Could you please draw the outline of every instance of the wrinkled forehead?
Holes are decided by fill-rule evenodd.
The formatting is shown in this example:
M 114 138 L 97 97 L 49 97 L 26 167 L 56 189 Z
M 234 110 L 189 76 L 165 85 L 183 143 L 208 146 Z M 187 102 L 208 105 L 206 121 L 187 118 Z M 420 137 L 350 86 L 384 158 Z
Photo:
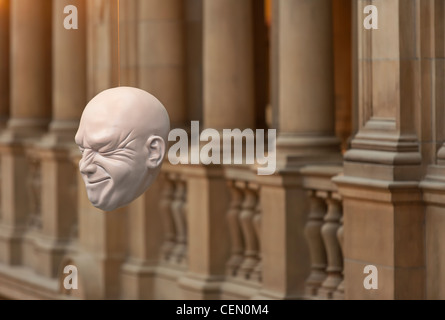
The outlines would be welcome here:
M 138 129 L 140 126 L 141 119 L 134 115 L 135 111 L 131 109 L 131 106 L 137 106 L 137 101 L 132 101 L 130 97 L 123 101 L 122 98 L 113 96 L 99 96 L 90 102 L 85 109 L 81 118 L 78 131 L 75 138 L 77 144 L 86 147 L 98 148 L 106 146 L 111 147 L 116 147 L 128 138 L 134 139 L 141 135 Z
M 99 149 L 103 147 L 117 147 L 127 137 L 132 136 L 132 131 L 127 128 L 119 126 L 106 124 L 103 122 L 90 119 L 83 119 L 86 121 L 82 121 L 78 131 L 75 138 L 77 144 L 81 146 L 90 148 Z

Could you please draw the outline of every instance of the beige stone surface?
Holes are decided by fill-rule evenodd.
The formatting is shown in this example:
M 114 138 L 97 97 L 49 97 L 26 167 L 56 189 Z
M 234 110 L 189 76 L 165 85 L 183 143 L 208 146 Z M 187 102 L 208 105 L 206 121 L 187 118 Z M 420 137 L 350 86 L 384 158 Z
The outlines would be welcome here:
M 151 266 L 146 266 L 134 264 L 130 262 L 130 264 L 125 264 L 122 266 L 121 277 L 121 286 L 120 290 L 122 299 L 133 300 L 151 300 L 155 298 L 154 293 L 154 289 L 156 278 L 156 268 Z
M 187 231 L 189 235 L 188 242 L 188 257 L 187 261 L 188 269 L 191 274 L 197 274 L 197 279 L 189 281 L 185 280 L 182 286 L 186 288 L 191 285 L 190 291 L 195 291 L 202 286 L 206 287 L 206 285 L 212 286 L 213 278 L 217 279 L 225 274 L 225 264 L 229 257 L 229 245 L 228 241 L 221 241 L 221 239 L 228 239 L 228 231 L 226 219 L 226 214 L 228 207 L 228 192 L 225 180 L 223 178 L 223 172 L 221 167 L 202 167 L 195 173 L 191 170 L 190 175 L 187 181 Z M 198 296 L 206 293 L 198 291 Z M 200 281 L 204 284 L 199 285 Z
M 400 44 L 398 40 L 400 28 L 399 23 L 400 18 L 398 14 L 394 14 L 398 11 L 399 7 L 403 5 L 400 0 L 377 0 L 372 2 L 372 4 L 378 8 L 378 29 L 374 29 L 370 31 L 364 29 L 362 23 L 361 26 L 362 32 L 370 32 L 372 39 L 372 58 L 375 60 L 391 60 L 398 59 L 400 55 Z M 371 4 L 365 1 L 359 1 L 359 11 L 363 12 L 364 7 Z M 363 18 L 367 16 L 367 14 L 360 14 Z M 392 73 L 388 73 L 389 76 Z
M 399 93 L 400 83 L 399 77 L 400 72 L 399 62 L 396 60 L 384 60 L 382 61 L 374 61 L 372 65 L 372 87 L 373 93 L 372 97 L 373 101 L 373 117 L 382 118 L 390 118 L 394 119 L 396 116 L 396 109 L 400 102 L 400 91 Z
M 342 297 L 341 287 L 334 288 L 344 274 L 344 299 L 440 299 L 444 297 L 443 237 L 445 197 L 445 120 L 445 37 L 445 5 L 443 1 L 372 0 L 350 2 L 352 11 L 342 1 L 316 0 L 279 0 L 266 2 L 270 12 L 254 0 L 126 0 L 115 1 L 101 0 L 0 0 L 0 130 L 7 119 L 7 129 L 0 132 L 0 297 L 20 299 L 316 299 Z M 264 123 L 266 105 L 270 103 L 271 127 L 278 130 L 278 172 L 271 176 L 259 176 L 248 166 L 171 165 L 166 161 L 161 179 L 150 190 L 126 208 L 113 212 L 101 212 L 90 205 L 80 176 L 76 175 L 79 156 L 71 138 L 84 104 L 98 92 L 120 84 L 144 88 L 157 96 L 168 108 L 174 126 L 187 127 L 190 120 L 205 122 L 200 128 L 253 128 Z M 306 284 L 311 268 L 308 240 L 303 232 L 308 225 L 312 229 L 312 240 L 320 241 L 323 228 L 328 237 L 316 246 L 319 275 L 332 274 L 321 293 L 312 287 L 308 298 Z M 344 220 L 338 210 L 334 220 L 326 221 L 322 211 L 308 222 L 307 189 L 319 204 L 341 200 Z M 69 31 L 63 28 L 63 7 L 69 3 L 78 6 L 81 28 Z M 79 291 L 63 289 L 63 269 L 69 263 L 79 269 Z M 363 29 L 364 5 L 376 5 L 379 13 L 379 30 Z M 379 274 L 377 291 L 363 288 L 365 265 L 376 265 Z M 343 222 L 343 270 L 338 259 L 339 232 Z M 323 264 L 325 244 L 330 248 L 331 269 Z M 349 125 L 354 134 L 346 144 Z M 341 157 L 340 140 L 346 153 Z
M 306 222 L 308 209 L 306 205 L 306 198 L 305 193 L 298 184 L 283 185 L 276 181 L 272 184 L 268 184 L 265 180 L 261 190 L 262 222 L 263 226 L 262 235 L 263 279 L 263 295 L 284 298 L 295 298 L 304 296 L 304 282 L 309 274 L 310 267 L 308 247 L 305 242 L 304 235 L 304 229 Z M 280 180 L 276 176 L 275 180 Z
M 185 21 L 186 39 L 185 49 L 186 51 L 186 61 L 185 65 L 186 71 L 186 94 L 188 115 L 189 119 L 202 121 L 203 117 L 203 67 L 202 63 L 203 55 L 203 34 L 202 30 L 203 26 L 203 0 L 188 0 L 186 7 Z
M 9 71 L 10 67 L 10 27 L 9 23 L 10 19 L 9 11 L 10 7 L 10 0 L 1 0 L 0 3 L 0 72 L 0 124 L 4 127 L 6 123 L 5 123 L 9 114 L 10 96 L 10 75 Z
M 203 100 L 203 119 L 205 127 L 220 130 L 227 128 L 238 128 L 242 129 L 254 127 L 254 80 L 252 18 L 252 0 L 215 0 L 203 2 L 203 21 L 204 27 L 203 32 Z
M 11 111 L 11 116 L 15 118 L 24 119 L 35 118 L 41 120 L 48 120 L 51 112 L 51 73 L 47 71 L 51 69 L 51 8 L 52 2 L 43 0 L 20 0 L 11 2 L 11 54 L 14 58 L 11 62 L 11 102 L 12 106 Z M 22 94 L 25 90 L 28 94 Z
M 68 0 L 53 1 L 53 39 L 58 45 L 53 47 L 53 101 L 53 121 L 64 121 L 77 122 L 86 103 L 86 70 L 87 57 L 86 52 L 86 0 L 80 0 L 72 1 Z M 63 23 L 66 15 L 61 13 L 67 5 L 72 5 L 76 6 L 78 13 L 79 25 L 77 30 L 66 30 Z
M 179 126 L 184 126 L 187 117 L 185 83 L 185 57 L 184 2 L 179 0 L 170 0 L 163 2 L 150 0 L 148 1 L 139 1 L 139 6 L 137 14 L 138 24 L 137 28 L 138 40 L 137 53 L 138 59 L 137 63 L 139 67 L 138 78 L 138 86 L 156 96 L 166 107 L 169 113 L 172 128 Z
M 279 40 L 278 44 L 279 60 L 279 91 L 278 96 L 279 122 L 278 126 L 281 132 L 303 133 L 316 133 L 328 135 L 334 132 L 334 88 L 333 65 L 332 28 L 332 10 L 330 1 L 322 0 L 306 1 L 288 0 L 277 3 L 279 17 L 278 24 Z M 302 112 L 305 116 L 301 117 Z

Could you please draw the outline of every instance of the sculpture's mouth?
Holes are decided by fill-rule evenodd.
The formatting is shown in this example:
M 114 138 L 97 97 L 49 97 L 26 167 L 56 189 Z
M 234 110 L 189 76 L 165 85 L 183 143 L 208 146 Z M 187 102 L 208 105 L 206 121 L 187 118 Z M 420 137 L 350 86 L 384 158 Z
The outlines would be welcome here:
M 110 179 L 112 178 L 109 177 L 102 177 L 104 178 L 100 178 L 95 180 L 90 181 L 89 179 L 88 184 L 92 185 L 101 183 Z

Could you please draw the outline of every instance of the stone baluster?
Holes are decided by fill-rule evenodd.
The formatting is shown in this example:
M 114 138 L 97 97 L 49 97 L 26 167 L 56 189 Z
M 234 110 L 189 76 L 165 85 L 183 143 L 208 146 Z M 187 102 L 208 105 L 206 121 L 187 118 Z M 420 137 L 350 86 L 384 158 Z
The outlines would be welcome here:
M 29 201 L 29 224 L 31 228 L 37 229 L 41 229 L 42 225 L 41 208 L 41 164 L 40 159 L 35 149 L 30 148 L 27 152 L 27 156 L 29 169 L 27 185 Z
M 175 224 L 172 211 L 172 204 L 174 197 L 174 186 L 173 182 L 169 179 L 168 174 L 164 174 L 164 182 L 160 207 L 161 211 L 163 225 L 164 231 L 164 239 L 163 244 L 161 248 L 161 259 L 168 261 L 171 257 L 172 251 L 175 245 L 176 234 L 175 231 Z
M 258 243 L 258 258 L 259 260 L 253 271 L 252 275 L 252 279 L 257 280 L 255 281 L 261 282 L 262 276 L 262 267 L 261 246 L 261 204 L 258 198 L 256 209 L 255 207 L 255 214 L 253 218 L 253 220 L 255 231 Z M 258 194 L 259 196 L 259 191 Z
M 227 274 L 231 276 L 235 276 L 241 263 L 243 259 L 244 245 L 242 232 L 239 219 L 241 210 L 241 206 L 243 201 L 243 194 L 238 186 L 239 182 L 229 181 L 228 186 L 231 194 L 231 198 L 230 207 L 227 214 L 227 219 L 230 237 L 231 247 L 231 255 L 229 260 L 226 265 L 227 269 Z
M 2 166 L 1 159 L 0 157 L 0 225 L 2 221 L 3 212 L 2 211 L 1 201 L 2 187 L 2 168 L 1 170 Z
M 250 278 L 251 274 L 258 262 L 258 240 L 255 231 L 254 222 L 255 210 L 257 202 L 257 193 L 254 186 L 248 185 L 247 182 L 244 191 L 245 196 L 242 205 L 242 209 L 239 217 L 243 235 L 245 245 L 244 252 L 244 258 L 239 270 L 239 275 L 246 279 Z
M 187 234 L 186 219 L 184 214 L 185 192 L 185 183 L 179 180 L 179 176 L 173 174 L 171 177 L 175 184 L 174 199 L 171 208 L 175 225 L 176 231 L 176 244 L 172 252 L 173 258 L 175 263 L 182 263 L 186 256 L 187 244 Z
M 309 276 L 306 281 L 306 295 L 311 296 L 316 296 L 318 290 L 322 283 L 326 277 L 326 271 L 327 261 L 326 250 L 324 245 L 321 231 L 323 223 L 323 219 L 326 213 L 326 205 L 323 199 L 317 196 L 316 190 L 311 190 L 309 193 L 309 210 L 308 220 L 305 227 L 305 234 L 309 249 L 311 264 L 311 271 Z
M 184 185 L 183 202 L 182 210 L 181 211 L 184 221 L 185 236 L 183 241 L 183 251 L 181 259 L 181 264 L 185 265 L 187 264 L 188 256 L 188 222 L 189 224 L 188 217 L 188 203 L 187 198 L 188 200 L 187 193 L 187 185 L 186 181 L 182 181 L 183 185 Z
M 341 250 L 343 258 L 344 256 L 344 218 L 343 213 L 340 220 L 340 226 L 338 229 L 337 233 L 337 237 Z M 338 285 L 336 290 L 333 295 L 334 299 L 343 300 L 345 296 L 344 271 L 344 266 L 342 274 L 343 278 L 340 284 Z
M 78 177 L 77 179 L 78 171 L 78 165 L 80 160 L 77 146 L 75 147 L 73 146 L 69 155 L 71 166 L 72 172 L 75 172 L 75 176 L 70 183 L 68 190 L 68 194 L 70 199 L 75 199 L 75 202 L 78 202 L 79 194 L 79 190 L 82 185 L 78 183 Z M 77 243 L 79 236 L 79 220 L 77 207 L 78 203 L 76 203 L 76 208 L 74 220 L 71 226 L 69 233 L 69 238 L 76 243 Z M 78 156 L 74 156 L 74 152 Z
M 326 279 L 323 282 L 318 292 L 318 296 L 322 298 L 332 298 L 334 292 L 342 280 L 343 258 L 340 246 L 337 237 L 337 232 L 340 226 L 341 210 L 341 204 L 339 200 L 332 197 L 332 193 L 328 193 L 326 201 L 328 206 L 328 211 L 324 219 L 324 223 L 321 230 L 322 235 L 327 254 L 327 260 L 328 264 L 326 269 L 327 275 Z

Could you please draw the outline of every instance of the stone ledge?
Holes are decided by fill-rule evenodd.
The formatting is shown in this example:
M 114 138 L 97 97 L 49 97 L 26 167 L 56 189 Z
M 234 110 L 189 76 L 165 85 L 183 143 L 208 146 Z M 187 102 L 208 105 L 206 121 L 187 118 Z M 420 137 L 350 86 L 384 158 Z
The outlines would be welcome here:
M 24 267 L 16 267 L 18 266 L 11 267 L 1 264 L 0 265 L 0 295 L 10 299 L 33 300 L 49 300 L 47 299 L 60 300 L 68 299 L 71 297 L 60 295 L 58 291 L 59 289 L 59 283 L 58 279 L 49 279 L 37 274 L 28 268 Z

